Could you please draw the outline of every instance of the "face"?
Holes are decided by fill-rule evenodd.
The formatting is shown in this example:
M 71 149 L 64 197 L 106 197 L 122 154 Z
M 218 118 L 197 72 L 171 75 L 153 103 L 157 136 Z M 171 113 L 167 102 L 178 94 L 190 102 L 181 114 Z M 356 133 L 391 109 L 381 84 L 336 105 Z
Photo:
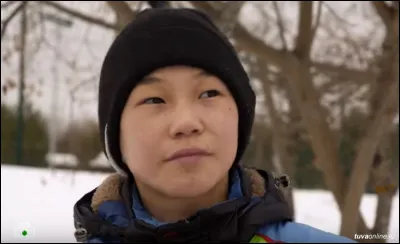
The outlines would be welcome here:
M 238 111 L 234 100 L 228 89 L 220 79 L 199 69 L 182 66 L 175 66 L 157 70 L 145 77 L 141 83 L 133 89 L 123 111 L 121 119 L 121 151 L 125 161 L 133 174 L 137 183 L 170 197 L 195 197 L 206 193 L 211 190 L 226 177 L 236 155 L 238 134 Z

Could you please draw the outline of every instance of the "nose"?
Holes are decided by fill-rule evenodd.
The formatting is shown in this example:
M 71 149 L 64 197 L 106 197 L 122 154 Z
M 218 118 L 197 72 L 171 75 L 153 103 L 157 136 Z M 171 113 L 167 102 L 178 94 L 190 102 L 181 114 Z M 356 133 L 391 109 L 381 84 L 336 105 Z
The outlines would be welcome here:
M 196 113 L 194 109 L 189 108 L 186 106 L 187 107 L 182 107 L 178 109 L 177 108 L 174 114 L 173 112 L 173 121 L 170 127 L 170 136 L 174 138 L 183 137 L 187 136 L 198 135 L 202 133 L 204 129 L 204 126 L 198 113 Z

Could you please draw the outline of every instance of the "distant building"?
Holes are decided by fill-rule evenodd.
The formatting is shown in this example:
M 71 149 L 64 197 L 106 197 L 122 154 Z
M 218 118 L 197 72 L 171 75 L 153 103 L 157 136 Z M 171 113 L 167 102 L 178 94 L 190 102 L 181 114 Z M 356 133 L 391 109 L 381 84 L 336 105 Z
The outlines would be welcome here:
M 47 153 L 45 157 L 45 159 L 47 163 L 50 167 L 62 167 L 75 168 L 78 166 L 79 162 L 78 158 L 73 154 L 65 153 Z
M 103 152 L 100 152 L 96 157 L 89 162 L 89 166 L 92 168 L 96 168 L 111 169 L 111 165 L 109 163 L 107 158 Z

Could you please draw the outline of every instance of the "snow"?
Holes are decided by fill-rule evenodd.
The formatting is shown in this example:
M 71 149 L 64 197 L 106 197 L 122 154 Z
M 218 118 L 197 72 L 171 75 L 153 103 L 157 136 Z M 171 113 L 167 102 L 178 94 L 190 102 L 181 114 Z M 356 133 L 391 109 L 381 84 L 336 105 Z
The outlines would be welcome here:
M 101 173 L 78 172 L 74 173 L 71 171 L 42 169 L 1 165 L 1 242 L 76 242 L 73 235 L 74 231 L 73 220 L 73 205 L 83 194 L 91 190 L 107 177 L 107 174 Z M 340 216 L 332 196 L 329 192 L 321 190 L 295 190 L 294 197 L 296 204 L 296 218 L 298 222 L 304 223 L 329 232 L 338 233 L 340 226 Z M 376 198 L 371 195 L 364 195 L 360 209 L 368 225 L 372 226 L 375 216 Z M 399 198 L 397 194 L 393 201 L 389 230 L 394 239 L 387 240 L 391 242 L 399 242 Z M 21 234 L 24 230 L 28 231 L 26 237 Z

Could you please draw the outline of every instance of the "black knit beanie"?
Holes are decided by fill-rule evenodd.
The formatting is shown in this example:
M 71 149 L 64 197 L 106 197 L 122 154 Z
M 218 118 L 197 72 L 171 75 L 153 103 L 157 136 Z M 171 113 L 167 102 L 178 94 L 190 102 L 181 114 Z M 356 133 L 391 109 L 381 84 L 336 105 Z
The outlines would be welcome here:
M 136 16 L 135 20 L 127 25 L 115 39 L 107 53 L 102 66 L 99 88 L 98 114 L 101 138 L 108 159 L 117 172 L 123 175 L 128 175 L 129 170 L 122 158 L 119 139 L 120 129 L 120 117 L 126 102 L 133 89 L 141 80 L 145 76 L 159 68 L 175 65 L 185 65 L 200 68 L 220 78 L 226 85 L 232 94 L 236 102 L 239 114 L 238 143 L 237 155 L 234 164 L 239 162 L 249 141 L 255 113 L 255 95 L 250 85 L 249 79 L 233 47 L 227 39 L 204 13 L 191 9 L 146 9 Z

